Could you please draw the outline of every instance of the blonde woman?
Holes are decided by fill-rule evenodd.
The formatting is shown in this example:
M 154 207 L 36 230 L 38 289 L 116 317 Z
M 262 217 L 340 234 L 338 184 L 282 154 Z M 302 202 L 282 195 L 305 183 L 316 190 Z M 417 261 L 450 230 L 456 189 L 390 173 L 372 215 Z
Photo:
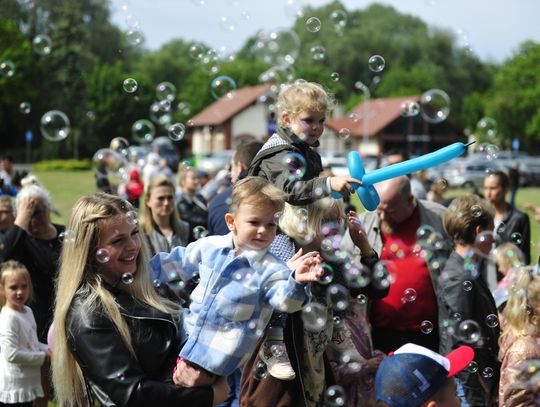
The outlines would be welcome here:
M 190 240 L 190 228 L 188 222 L 181 220 L 176 209 L 175 190 L 174 184 L 164 175 L 158 175 L 151 180 L 146 189 L 142 211 L 140 218 L 140 227 L 147 238 L 150 245 L 152 255 L 158 252 L 170 252 L 173 247 L 180 246 L 187 246 Z
M 527 371 L 532 375 L 533 371 L 526 368 L 530 361 L 537 362 L 540 357 L 540 276 L 531 273 L 529 267 L 523 267 L 513 273 L 513 283 L 509 291 L 509 298 L 503 312 L 504 322 L 500 343 L 499 357 L 502 362 L 499 392 L 499 406 L 509 407 L 538 405 L 538 395 L 537 379 L 533 377 L 526 377 Z
M 61 255 L 54 318 L 55 322 L 52 367 L 57 401 L 60 406 L 84 405 L 87 399 L 91 406 L 96 398 L 102 405 L 123 406 L 160 405 L 160 407 L 185 405 L 194 406 L 210 406 L 223 400 L 227 393 L 227 384 L 219 380 L 212 387 L 184 388 L 172 385 L 170 373 L 175 363 L 179 345 L 177 328 L 178 322 L 172 317 L 179 314 L 174 303 L 159 297 L 149 279 L 149 250 L 140 235 L 133 208 L 127 201 L 103 192 L 79 198 L 72 212 L 68 228 L 75 241 L 64 244 Z

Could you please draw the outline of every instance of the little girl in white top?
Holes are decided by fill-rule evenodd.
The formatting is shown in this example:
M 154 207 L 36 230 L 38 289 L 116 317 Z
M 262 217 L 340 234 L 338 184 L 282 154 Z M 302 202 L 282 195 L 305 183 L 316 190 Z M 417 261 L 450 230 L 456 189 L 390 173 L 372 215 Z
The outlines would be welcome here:
M 32 286 L 30 276 L 26 268 L 21 263 L 14 261 L 7 261 L 1 265 L 0 272 L 0 330 L 0 402 L 6 405 L 27 406 L 32 406 L 32 401 L 44 395 L 41 383 L 41 377 L 40 368 L 46 360 L 50 359 L 51 354 L 47 345 L 39 342 L 37 337 L 36 324 L 32 310 L 25 305 L 32 293 Z

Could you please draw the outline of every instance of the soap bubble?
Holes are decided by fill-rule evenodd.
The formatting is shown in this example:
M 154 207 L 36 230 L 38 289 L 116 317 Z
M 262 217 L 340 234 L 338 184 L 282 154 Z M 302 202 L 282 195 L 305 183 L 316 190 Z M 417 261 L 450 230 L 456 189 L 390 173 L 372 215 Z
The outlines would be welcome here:
M 407 100 L 409 101 L 404 101 L 401 105 L 401 115 L 404 117 L 412 117 L 417 116 L 420 112 L 420 105 L 415 101 Z
M 493 328 L 497 327 L 499 323 L 498 318 L 495 314 L 489 314 L 486 318 L 486 325 L 491 328 Z
M 515 232 L 511 234 L 511 240 L 514 244 L 519 245 L 521 245 L 523 241 L 522 235 L 520 233 L 516 232 Z
M 168 134 L 170 139 L 174 141 L 179 141 L 183 139 L 185 135 L 186 129 L 185 130 L 185 125 L 181 123 L 175 123 L 171 125 L 170 125 L 168 129 Z
M 116 137 L 111 140 L 111 141 L 109 146 L 111 150 L 115 151 L 123 156 L 127 157 L 127 156 L 129 152 L 128 147 L 129 149 L 129 144 L 128 140 L 122 137 Z
M 369 58 L 368 62 L 368 66 L 370 70 L 377 73 L 383 71 L 385 67 L 385 61 L 383 57 L 379 55 L 374 55 Z
M 470 209 L 471 211 L 471 215 L 474 217 L 472 218 L 477 218 L 481 217 L 483 212 L 481 207 L 478 205 L 473 205 Z
M 336 29 L 341 29 L 345 27 L 347 23 L 347 13 L 343 10 L 336 10 L 331 13 L 330 18 L 331 21 L 334 25 Z
M 472 290 L 473 286 L 472 282 L 467 280 L 465 281 L 463 281 L 462 286 L 464 290 L 468 292 Z
M 278 30 L 262 31 L 258 31 L 253 48 L 255 55 L 271 66 L 276 65 L 293 65 L 299 53 L 300 45 L 300 39 L 293 29 L 276 29 Z
M 202 226 L 198 225 L 200 226 L 195 226 L 193 229 L 193 237 L 197 240 L 205 237 L 208 235 L 208 231 Z
M 266 378 L 268 374 L 267 369 L 267 364 L 261 361 L 258 361 L 255 366 L 253 370 L 253 376 L 255 380 L 260 381 Z
M 417 297 L 417 293 L 415 289 L 411 288 L 408 288 L 404 290 L 402 300 L 404 300 L 404 302 L 411 302 L 415 301 Z
M 184 101 L 178 103 L 177 108 L 180 113 L 187 116 L 188 115 L 191 113 L 191 107 L 189 103 Z
M 204 56 L 207 50 L 206 46 L 200 43 L 195 43 L 190 46 L 189 53 L 192 58 L 196 60 L 201 60 Z
M 326 49 L 321 45 L 315 45 L 311 47 L 310 52 L 311 56 L 314 61 L 319 61 L 324 60 L 326 53 Z
M 132 273 L 127 272 L 123 274 L 122 273 L 121 279 L 122 283 L 126 285 L 129 285 L 133 283 L 134 277 Z
M 439 89 L 431 89 L 422 94 L 420 102 L 421 110 L 421 114 L 424 120 L 430 123 L 439 123 L 443 121 L 447 118 L 450 111 L 450 99 L 447 93 Z
M 308 31 L 313 32 L 319 32 L 321 28 L 321 21 L 316 17 L 311 17 L 307 19 L 306 23 L 306 27 Z
M 236 30 L 237 23 L 236 22 L 233 18 L 227 16 L 223 16 L 220 18 L 220 22 L 219 24 L 222 30 L 229 32 L 232 32 Z
M 126 78 L 123 82 L 123 88 L 125 92 L 129 93 L 133 93 L 137 91 L 138 85 L 138 84 L 136 80 L 132 78 Z
M 126 33 L 126 38 L 129 44 L 130 44 L 134 46 L 140 45 L 144 40 L 144 36 L 142 32 L 142 31 L 137 28 L 129 29 Z
M 338 133 L 338 136 L 342 139 L 347 140 L 350 136 L 350 130 L 347 128 L 341 128 Z
M 44 34 L 40 34 L 40 35 L 35 36 L 32 42 L 33 51 L 40 55 L 48 55 L 51 53 L 52 47 L 52 42 L 50 37 Z
M 347 399 L 345 390 L 341 386 L 337 385 L 334 385 L 327 388 L 325 394 L 325 406 L 332 407 L 341 407 L 345 405 Z
M 374 265 L 373 270 L 372 278 L 374 286 L 380 289 L 388 288 L 391 284 L 391 277 L 389 272 L 385 261 L 379 261 Z
M 44 114 L 41 118 L 41 124 L 40 128 L 43 136 L 47 140 L 55 142 L 63 140 L 67 137 L 70 131 L 70 122 L 67 116 L 62 112 L 58 110 L 53 110 Z
M 478 121 L 476 131 L 477 135 L 486 138 L 494 138 L 498 131 L 498 127 L 497 123 L 493 118 L 489 117 L 483 117 Z
M 486 148 L 485 155 L 486 153 L 486 159 L 490 160 L 494 160 L 498 157 L 499 153 L 499 147 L 493 144 L 489 144 Z
M 337 284 L 333 284 L 328 287 L 327 292 L 328 297 L 329 301 L 334 309 L 338 311 L 342 311 L 347 310 L 350 298 L 349 292 L 346 288 L 341 285 Z
M 474 360 L 470 362 L 470 363 L 467 367 L 467 371 L 471 373 L 476 373 L 478 370 L 478 363 Z
M 104 148 L 96 151 L 92 159 L 93 170 L 98 177 L 106 177 L 112 187 L 118 186 L 124 179 L 126 172 L 127 161 L 125 157 L 109 148 Z
M 163 100 L 167 100 L 171 102 L 176 98 L 176 89 L 175 85 L 169 82 L 160 82 L 156 87 L 156 96 L 159 101 Z
M 481 329 L 479 325 L 476 321 L 472 320 L 465 320 L 461 321 L 456 332 L 456 336 L 460 339 L 466 343 L 471 344 L 476 343 L 480 339 L 481 335 Z
M 327 322 L 328 318 L 328 312 L 326 306 L 320 303 L 316 302 L 312 302 L 302 308 L 302 317 L 304 328 L 310 331 L 321 331 L 325 326 Z
M 489 367 L 485 367 L 482 372 L 482 377 L 487 378 L 492 378 L 494 374 L 494 372 L 493 368 Z
M 237 86 L 236 82 L 231 78 L 227 76 L 222 75 L 217 77 L 213 79 L 210 85 L 211 94 L 214 99 L 220 99 L 224 97 L 231 99 L 234 97 L 234 91 L 236 90 Z
M 335 82 L 339 81 L 340 79 L 340 74 L 337 72 L 332 72 L 330 76 L 330 79 Z
M 135 141 L 141 143 L 149 143 L 153 140 L 155 133 L 155 127 L 152 122 L 146 119 L 142 119 L 133 123 L 132 128 L 132 136 Z
M 125 216 L 126 218 L 126 222 L 131 225 L 137 225 L 138 223 L 138 215 L 136 211 L 132 210 L 131 210 L 127 212 L 126 212 Z
M 110 259 L 110 255 L 109 251 L 105 248 L 101 248 L 96 251 L 96 260 L 100 263 L 107 263 Z
M 285 154 L 282 160 L 282 165 L 284 166 L 285 170 L 289 175 L 289 180 L 298 180 L 303 178 L 305 174 L 307 166 L 305 158 L 300 154 L 295 152 L 292 152 Z
M 14 75 L 15 71 L 15 66 L 13 62 L 9 60 L 5 60 L 0 62 L 0 76 L 11 77 Z
M 65 230 L 59 234 L 58 237 L 59 241 L 63 244 L 67 244 L 74 243 L 75 241 L 75 237 L 74 233 L 69 230 Z
M 434 327 L 432 322 L 428 320 L 425 320 L 421 322 L 421 327 L 420 325 L 421 332 L 425 334 L 429 334 L 433 331 Z
M 317 281 L 319 283 L 323 285 L 327 285 L 331 283 L 333 281 L 334 277 L 334 272 L 332 267 L 328 264 L 323 264 L 321 267 L 322 274 Z
M 28 102 L 21 102 L 19 106 L 19 109 L 22 114 L 29 114 L 31 111 L 31 104 Z

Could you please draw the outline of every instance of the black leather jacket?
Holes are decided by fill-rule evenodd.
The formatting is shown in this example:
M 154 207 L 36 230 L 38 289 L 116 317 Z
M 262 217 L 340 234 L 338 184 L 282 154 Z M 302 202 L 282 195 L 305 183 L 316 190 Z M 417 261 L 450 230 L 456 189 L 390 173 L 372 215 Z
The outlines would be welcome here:
M 79 291 L 74 299 L 66 321 L 66 332 L 69 346 L 80 366 L 93 396 L 104 406 L 147 406 L 154 405 L 162 407 L 171 406 L 177 407 L 186 406 L 213 406 L 213 390 L 209 387 L 201 387 L 189 389 L 176 386 L 172 381 L 172 373 L 179 350 L 179 337 L 176 323 L 170 315 L 136 301 L 130 294 L 115 288 L 107 287 L 115 297 L 131 334 L 135 357 L 128 349 L 111 321 L 98 310 L 90 313 L 83 303 L 83 292 Z

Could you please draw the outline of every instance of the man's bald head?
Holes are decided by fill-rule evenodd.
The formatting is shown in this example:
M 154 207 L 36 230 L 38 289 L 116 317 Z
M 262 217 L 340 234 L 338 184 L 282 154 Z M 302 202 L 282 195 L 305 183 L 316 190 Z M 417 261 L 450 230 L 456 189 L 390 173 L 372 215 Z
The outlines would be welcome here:
M 377 184 L 375 186 L 380 198 L 380 203 L 377 208 L 377 212 L 381 220 L 387 223 L 391 226 L 396 226 L 408 219 L 412 214 L 416 206 L 416 202 L 411 192 L 410 180 L 405 176 L 395 177 Z
M 374 185 L 377 191 L 382 202 L 388 202 L 392 201 L 398 197 L 402 202 L 406 202 L 412 195 L 410 183 L 408 177 L 404 176 L 393 178 L 379 183 Z

